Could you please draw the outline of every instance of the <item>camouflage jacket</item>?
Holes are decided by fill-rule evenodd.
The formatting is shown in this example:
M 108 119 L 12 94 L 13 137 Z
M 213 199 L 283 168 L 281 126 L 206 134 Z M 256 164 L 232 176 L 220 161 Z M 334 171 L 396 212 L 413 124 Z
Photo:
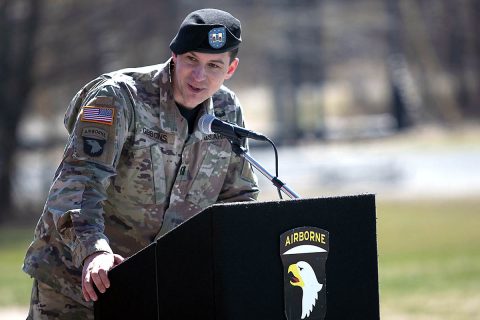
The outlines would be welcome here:
M 82 303 L 80 284 L 82 261 L 96 251 L 112 252 L 128 257 L 213 203 L 255 200 L 258 194 L 257 182 L 249 163 L 232 153 L 230 143 L 223 136 L 202 134 L 196 126 L 189 136 L 187 122 L 181 115 L 173 99 L 170 69 L 172 64 L 168 61 L 164 64 L 140 68 L 126 69 L 104 75 L 92 81 L 79 91 L 70 104 L 65 117 L 65 125 L 70 135 L 62 161 L 55 175 L 43 213 L 36 227 L 34 239 L 27 252 L 23 268 L 30 275 Z M 240 104 L 233 92 L 223 87 L 202 104 L 198 117 L 207 112 L 221 119 L 241 125 L 243 121 Z

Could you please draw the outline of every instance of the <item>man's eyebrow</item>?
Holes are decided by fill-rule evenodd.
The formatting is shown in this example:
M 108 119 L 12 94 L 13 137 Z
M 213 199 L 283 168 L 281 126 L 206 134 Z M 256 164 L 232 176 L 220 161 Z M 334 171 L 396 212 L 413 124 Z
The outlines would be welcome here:
M 211 63 L 215 63 L 223 65 L 225 65 L 225 64 L 223 60 L 210 60 L 209 62 Z
M 216 63 L 220 64 L 225 65 L 225 62 L 223 60 L 219 59 L 215 59 L 207 61 L 210 63 Z M 194 53 L 196 52 L 190 52 L 190 54 L 191 54 L 196 58 L 198 59 L 198 56 Z

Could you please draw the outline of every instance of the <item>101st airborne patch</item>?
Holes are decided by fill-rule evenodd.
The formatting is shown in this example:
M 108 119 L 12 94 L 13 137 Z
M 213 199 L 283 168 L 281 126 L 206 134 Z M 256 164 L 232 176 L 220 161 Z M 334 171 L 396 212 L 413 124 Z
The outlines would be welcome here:
M 115 118 L 114 97 L 99 96 L 88 102 L 88 105 L 81 107 L 79 119 L 75 128 L 75 150 L 74 157 L 103 164 L 110 165 L 113 163 L 114 154 L 115 130 L 114 122 Z
M 100 128 L 94 127 L 84 127 L 82 131 L 83 145 L 83 149 L 86 154 L 92 157 L 97 157 L 101 156 L 104 150 L 106 141 L 107 141 L 108 135 L 107 131 Z
M 329 232 L 322 229 L 314 227 L 301 227 L 287 231 L 280 236 L 280 254 L 284 269 L 284 290 L 285 312 L 287 320 L 307 319 L 309 320 L 318 319 L 324 319 L 326 312 L 326 264 L 329 248 Z

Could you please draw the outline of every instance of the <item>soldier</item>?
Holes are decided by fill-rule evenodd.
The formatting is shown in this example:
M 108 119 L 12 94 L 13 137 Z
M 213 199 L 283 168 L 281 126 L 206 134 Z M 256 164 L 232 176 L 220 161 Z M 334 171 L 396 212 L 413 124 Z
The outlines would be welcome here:
M 205 135 L 197 128 L 197 118 L 206 113 L 243 126 L 241 106 L 235 94 L 223 85 L 224 81 L 232 77 L 239 63 L 236 57 L 241 40 L 241 22 L 226 12 L 214 9 L 202 9 L 187 15 L 170 45 L 172 56 L 165 64 L 122 70 L 102 75 L 82 88 L 73 99 L 66 112 L 65 125 L 70 135 L 62 161 L 55 175 L 43 213 L 36 227 L 34 238 L 26 254 L 23 270 L 34 278 L 29 319 L 93 319 L 93 302 L 98 299 L 93 286 L 103 293 L 109 286 L 107 271 L 213 203 L 256 200 L 259 191 L 256 178 L 250 165 L 241 158 L 232 153 L 230 143 L 219 135 Z

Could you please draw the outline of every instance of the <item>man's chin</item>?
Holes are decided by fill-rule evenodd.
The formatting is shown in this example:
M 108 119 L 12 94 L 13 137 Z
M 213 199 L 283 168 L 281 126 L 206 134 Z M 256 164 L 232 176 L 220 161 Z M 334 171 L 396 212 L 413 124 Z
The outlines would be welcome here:
M 209 98 L 200 97 L 198 98 L 193 98 L 188 100 L 184 106 L 187 108 L 193 109 L 194 108 Z

